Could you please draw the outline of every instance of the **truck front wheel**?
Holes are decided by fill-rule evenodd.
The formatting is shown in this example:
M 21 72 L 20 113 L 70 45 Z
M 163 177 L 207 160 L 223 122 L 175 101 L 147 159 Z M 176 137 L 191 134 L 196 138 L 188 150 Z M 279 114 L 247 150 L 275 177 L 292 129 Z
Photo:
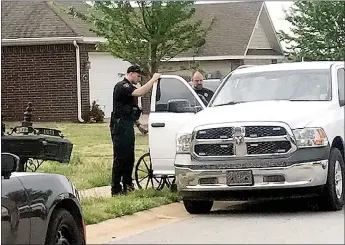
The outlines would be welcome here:
M 336 148 L 332 148 L 329 159 L 328 173 L 327 182 L 325 187 L 324 194 L 320 198 L 320 205 L 322 209 L 329 211 L 337 211 L 342 209 L 344 205 L 344 198 L 345 176 L 345 171 L 344 160 L 340 151 Z
M 213 206 L 213 201 L 203 200 L 186 200 L 184 199 L 183 201 L 186 211 L 191 214 L 206 214 L 210 212 Z

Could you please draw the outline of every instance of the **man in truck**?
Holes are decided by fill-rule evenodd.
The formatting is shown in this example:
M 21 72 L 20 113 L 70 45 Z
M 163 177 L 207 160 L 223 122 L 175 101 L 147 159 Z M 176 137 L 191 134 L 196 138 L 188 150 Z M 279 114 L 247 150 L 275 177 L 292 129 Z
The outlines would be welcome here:
M 203 84 L 203 75 L 198 71 L 192 73 L 192 86 L 195 91 L 202 100 L 203 101 L 205 105 L 207 105 L 211 99 L 214 93 L 210 90 L 204 87 Z

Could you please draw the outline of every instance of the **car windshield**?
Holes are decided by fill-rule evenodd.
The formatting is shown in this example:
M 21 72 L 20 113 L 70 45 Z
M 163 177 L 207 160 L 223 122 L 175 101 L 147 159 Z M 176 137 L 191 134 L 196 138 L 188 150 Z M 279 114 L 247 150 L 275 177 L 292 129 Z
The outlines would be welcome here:
M 326 101 L 331 100 L 331 88 L 330 71 L 326 69 L 321 70 L 311 69 L 309 70 L 294 70 L 272 71 L 234 74 L 228 77 L 216 95 L 214 100 L 210 106 L 217 106 L 229 104 L 234 104 L 244 102 L 256 101 L 279 100 L 304 101 Z

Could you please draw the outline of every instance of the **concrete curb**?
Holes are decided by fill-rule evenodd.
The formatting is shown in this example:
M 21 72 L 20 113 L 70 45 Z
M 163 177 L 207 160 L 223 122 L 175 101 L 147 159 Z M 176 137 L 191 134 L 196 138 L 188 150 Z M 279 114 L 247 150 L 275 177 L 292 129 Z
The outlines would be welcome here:
M 100 223 L 86 226 L 87 244 L 101 244 L 108 243 L 112 241 L 115 241 L 150 230 L 191 218 L 195 216 L 188 213 L 184 208 L 182 202 L 172 203 L 173 204 L 164 205 L 143 211 L 137 212 L 132 215 L 128 215 L 104 221 Z M 81 198 L 86 197 L 111 197 L 110 186 L 105 186 L 103 187 L 98 187 L 86 190 L 81 190 L 80 193 Z M 213 210 L 223 210 L 235 205 L 244 202 L 215 202 Z
M 104 221 L 100 223 L 86 226 L 87 244 L 103 244 L 116 241 L 151 230 L 159 228 L 167 225 L 185 220 L 196 216 L 188 213 L 184 208 L 182 202 L 178 202 L 153 208 L 148 210 L 137 212 L 132 215 L 128 215 Z M 219 210 L 225 210 L 233 205 L 237 205 L 244 202 L 215 202 L 213 209 L 214 211 Z
M 188 214 L 181 203 L 174 203 L 165 205 L 154 208 L 144 211 L 133 214 L 101 222 L 102 223 L 91 225 L 87 225 L 86 229 L 87 239 L 87 244 L 103 244 L 122 239 L 129 236 L 137 234 L 173 223 L 181 221 L 192 217 L 192 215 Z

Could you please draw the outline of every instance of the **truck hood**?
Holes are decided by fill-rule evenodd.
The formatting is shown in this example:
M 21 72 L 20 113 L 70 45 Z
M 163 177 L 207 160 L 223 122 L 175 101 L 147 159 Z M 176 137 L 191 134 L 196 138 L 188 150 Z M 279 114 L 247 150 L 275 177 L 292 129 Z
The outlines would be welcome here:
M 287 101 L 257 101 L 241 103 L 233 105 L 228 105 L 216 107 L 209 107 L 195 115 L 189 124 L 181 130 L 184 132 L 191 132 L 195 127 L 208 124 L 234 122 L 261 122 L 278 121 L 287 123 L 292 129 L 297 128 L 302 128 L 321 115 L 326 115 L 322 111 L 331 109 L 332 104 L 328 101 L 324 102 L 311 101 L 307 102 L 303 101 Z

